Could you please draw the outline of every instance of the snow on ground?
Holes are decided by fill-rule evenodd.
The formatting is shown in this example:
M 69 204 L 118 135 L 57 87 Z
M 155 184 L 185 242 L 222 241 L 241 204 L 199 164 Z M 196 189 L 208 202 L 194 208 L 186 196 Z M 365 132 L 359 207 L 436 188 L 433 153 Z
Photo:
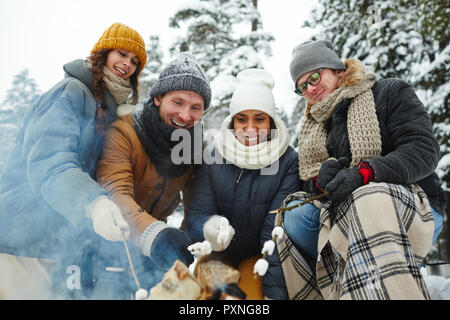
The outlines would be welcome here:
M 450 278 L 445 278 L 441 276 L 429 275 L 428 274 L 426 269 L 422 267 L 421 272 L 426 284 L 430 295 L 432 300 L 450 300 Z

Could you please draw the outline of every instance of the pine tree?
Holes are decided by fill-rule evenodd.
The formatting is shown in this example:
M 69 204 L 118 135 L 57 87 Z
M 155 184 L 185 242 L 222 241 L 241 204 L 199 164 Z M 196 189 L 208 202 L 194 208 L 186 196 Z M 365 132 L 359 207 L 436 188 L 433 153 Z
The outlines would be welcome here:
M 447 197 L 450 201 L 450 112 L 449 108 L 450 88 L 449 80 L 450 44 L 449 30 L 450 10 L 447 0 L 415 0 L 377 1 L 337 0 L 331 1 L 319 0 L 320 6 L 313 11 L 311 20 L 305 23 L 305 27 L 318 27 L 316 39 L 328 39 L 333 43 L 338 54 L 344 60 L 350 57 L 356 57 L 376 73 L 378 78 L 396 77 L 407 81 L 412 84 L 431 117 L 435 134 L 441 145 L 441 161 L 438 166 L 438 173 L 443 180 L 447 193 Z M 447 218 L 447 229 L 440 234 L 447 244 L 450 222 Z M 448 247 L 445 260 L 450 257 L 450 244 Z M 450 213 L 450 206 L 447 206 L 447 217 Z
M 150 35 L 149 39 L 146 43 L 146 51 L 148 58 L 147 63 L 143 70 L 141 74 L 140 87 L 140 101 L 144 101 L 148 98 L 150 89 L 153 85 L 158 79 L 160 73 L 163 67 L 164 54 L 161 48 L 159 35 Z
M 217 128 L 228 113 L 228 107 L 234 88 L 234 78 L 241 71 L 248 68 L 264 68 L 259 54 L 271 55 L 270 42 L 274 40 L 272 35 L 262 31 L 262 20 L 257 8 L 257 0 L 200 0 L 188 4 L 181 8 L 170 18 L 169 25 L 174 28 L 179 28 L 183 25 L 187 25 L 185 37 L 178 38 L 171 47 L 172 54 L 189 50 L 196 58 L 204 69 L 211 83 L 213 94 L 213 100 L 209 109 L 204 117 L 205 129 Z
M 18 74 L 13 78 L 12 87 L 7 91 L 5 99 L 2 104 L 2 110 L 12 109 L 11 110 L 16 118 L 11 120 L 17 125 L 20 125 L 26 112 L 33 101 L 38 97 L 40 93 L 37 85 L 34 79 L 30 77 L 28 69 L 24 69 Z
M 14 76 L 11 88 L 7 91 L 6 96 L 0 107 L 0 141 L 2 142 L 0 145 L 0 170 L 8 154 L 12 148 L 17 134 L 22 124 L 23 118 L 33 102 L 39 97 L 40 92 L 34 79 L 30 77 L 28 69 L 24 69 L 18 75 Z

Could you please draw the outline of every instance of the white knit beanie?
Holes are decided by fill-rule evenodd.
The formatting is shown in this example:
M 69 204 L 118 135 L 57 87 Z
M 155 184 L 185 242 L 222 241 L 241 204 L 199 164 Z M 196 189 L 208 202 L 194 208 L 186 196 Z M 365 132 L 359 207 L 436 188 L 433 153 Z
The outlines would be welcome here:
M 232 96 L 230 103 L 230 113 L 231 117 L 244 110 L 259 110 L 264 112 L 274 119 L 276 114 L 274 96 L 273 98 L 272 89 L 274 86 L 274 81 L 271 75 L 264 70 L 253 68 L 241 71 L 236 78 L 237 81 L 236 88 Z

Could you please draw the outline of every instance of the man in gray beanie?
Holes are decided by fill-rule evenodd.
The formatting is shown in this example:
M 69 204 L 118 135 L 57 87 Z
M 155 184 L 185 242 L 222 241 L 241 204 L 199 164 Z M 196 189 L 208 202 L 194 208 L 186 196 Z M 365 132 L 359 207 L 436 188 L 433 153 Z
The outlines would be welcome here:
M 184 132 L 191 138 L 191 148 L 181 158 L 194 158 L 194 151 L 199 151 L 194 145 L 194 137 L 201 148 L 202 142 L 202 126 L 200 121 L 204 110 L 208 108 L 211 100 L 211 91 L 208 79 L 192 54 L 186 52 L 181 54 L 164 68 L 157 81 L 150 90 L 150 97 L 144 104 L 143 109 L 137 109 L 131 114 L 122 115 L 112 125 L 106 137 L 102 155 L 98 165 L 97 175 L 99 184 L 107 191 L 110 198 L 117 204 L 130 228 L 129 241 L 139 248 L 142 255 L 135 256 L 134 260 L 143 267 L 145 272 L 140 274 L 144 288 L 148 289 L 163 277 L 163 273 L 156 270 L 168 270 L 177 259 L 188 265 L 194 261 L 187 247 L 191 242 L 185 231 L 166 225 L 166 218 L 171 215 L 180 202 L 180 192 L 183 191 L 193 172 L 193 162 L 187 163 L 176 161 L 177 154 L 172 153 L 179 141 L 172 141 L 175 131 Z
M 183 52 L 162 71 L 157 82 L 152 87 L 150 93 L 151 98 L 161 96 L 170 91 L 183 90 L 194 91 L 203 97 L 204 101 L 204 111 L 208 108 L 211 101 L 211 91 L 210 86 L 204 71 L 195 59 L 193 55 L 187 52 Z
M 330 41 L 306 41 L 293 49 L 290 70 L 296 93 L 306 99 L 306 111 L 300 127 L 298 141 L 299 175 L 303 183 L 303 191 L 289 196 L 288 206 L 327 191 L 321 202 L 310 203 L 285 212 L 283 218 L 287 242 L 278 248 L 278 252 L 289 251 L 281 266 L 269 266 L 269 273 L 278 274 L 291 270 L 285 274 L 285 297 L 299 297 L 307 291 L 312 295 L 305 298 L 345 299 L 428 299 L 429 295 L 418 268 L 442 229 L 442 216 L 446 207 L 446 198 L 439 178 L 435 172 L 439 159 L 439 145 L 434 136 L 430 119 L 423 105 L 407 82 L 399 79 L 376 79 L 359 60 L 352 58 L 342 62 L 334 51 Z M 301 256 L 310 262 L 311 269 L 294 270 L 291 266 L 305 264 L 296 258 Z M 311 279 L 333 279 L 329 281 L 311 281 Z M 301 282 L 310 288 L 295 286 Z M 305 281 L 297 281 L 296 276 Z

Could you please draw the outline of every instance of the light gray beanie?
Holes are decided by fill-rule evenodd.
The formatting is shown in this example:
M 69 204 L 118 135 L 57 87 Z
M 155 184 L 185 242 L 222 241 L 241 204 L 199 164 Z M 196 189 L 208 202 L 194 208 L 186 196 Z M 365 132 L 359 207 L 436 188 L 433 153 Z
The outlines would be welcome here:
M 295 86 L 299 78 L 303 75 L 309 72 L 322 68 L 326 68 L 338 70 L 344 70 L 346 69 L 343 63 L 333 50 L 333 47 L 331 42 L 327 40 L 321 40 L 313 41 L 309 40 L 295 47 L 292 52 L 292 58 L 290 66 L 290 71 L 291 77 Z
M 160 74 L 157 82 L 152 87 L 150 91 L 150 97 L 153 98 L 156 96 L 163 95 L 168 92 L 179 90 L 187 90 L 196 92 L 204 98 L 204 111 L 208 108 L 211 101 L 211 90 L 209 82 L 205 73 L 192 54 L 188 52 L 183 52 L 174 60 L 167 65 Z

